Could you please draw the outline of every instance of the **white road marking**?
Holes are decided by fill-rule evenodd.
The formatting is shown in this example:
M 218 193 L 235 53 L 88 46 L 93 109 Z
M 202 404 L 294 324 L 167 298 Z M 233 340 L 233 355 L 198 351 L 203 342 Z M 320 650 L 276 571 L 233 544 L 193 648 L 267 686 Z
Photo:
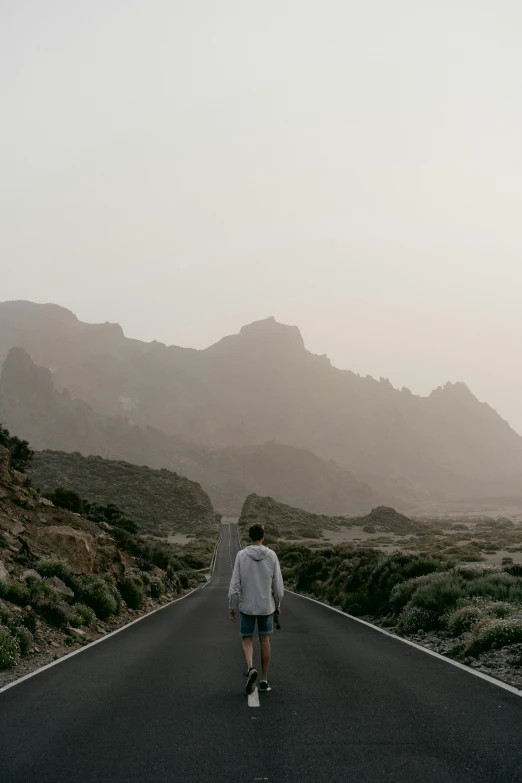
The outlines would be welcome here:
M 522 691 L 512 686 L 479 671 L 478 671 L 409 640 L 396 635 L 380 627 L 354 616 L 348 614 L 339 609 L 335 608 L 315 599 L 300 594 L 290 590 L 286 589 L 287 592 L 306 600 L 311 601 L 325 608 L 338 613 L 349 619 L 369 627 L 374 630 L 415 648 L 423 652 L 439 659 L 469 674 L 485 680 L 495 685 L 520 697 L 522 696 Z
M 253 693 L 248 695 L 248 706 L 253 708 L 260 707 L 259 697 L 259 693 L 257 688 L 256 687 Z

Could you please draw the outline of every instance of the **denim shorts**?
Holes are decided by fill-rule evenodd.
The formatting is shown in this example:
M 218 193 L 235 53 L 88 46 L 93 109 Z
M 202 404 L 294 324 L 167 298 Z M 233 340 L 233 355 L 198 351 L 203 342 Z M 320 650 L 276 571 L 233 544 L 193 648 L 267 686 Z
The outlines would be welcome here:
M 268 615 L 250 615 L 240 612 L 240 635 L 243 637 L 249 637 L 254 635 L 255 628 L 257 619 L 257 626 L 259 635 L 273 634 L 273 613 Z

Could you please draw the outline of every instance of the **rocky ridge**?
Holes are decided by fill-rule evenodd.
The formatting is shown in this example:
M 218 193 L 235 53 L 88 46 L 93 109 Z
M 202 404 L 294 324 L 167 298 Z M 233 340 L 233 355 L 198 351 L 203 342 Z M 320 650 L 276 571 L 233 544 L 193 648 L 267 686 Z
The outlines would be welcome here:
M 95 410 L 85 402 L 73 398 L 67 389 L 57 392 L 51 370 L 36 365 L 25 349 L 13 348 L 5 359 L 0 377 L 0 422 L 4 421 L 11 431 L 29 440 L 34 448 L 45 452 L 38 457 L 34 467 L 36 484 L 51 489 L 50 483 L 58 481 L 57 471 L 74 487 L 78 483 L 85 487 L 85 495 L 103 491 L 99 485 L 86 480 L 86 476 L 96 473 L 94 464 L 49 454 L 48 451 L 77 452 L 85 456 L 94 455 L 156 469 L 165 469 L 201 484 L 217 511 L 235 516 L 239 513 L 246 496 L 254 492 L 265 495 L 271 494 L 290 504 L 298 503 L 313 512 L 336 513 L 365 513 L 383 497 L 331 460 L 325 460 L 303 449 L 276 443 L 210 449 L 190 443 L 174 435 L 168 435 L 154 428 L 140 426 L 124 415 L 110 416 Z
M 427 397 L 414 396 L 408 389 L 396 390 L 385 377 L 378 380 L 334 368 L 327 358 L 307 351 L 298 328 L 277 323 L 272 317 L 252 324 L 202 351 L 128 339 L 117 324 L 83 324 L 72 313 L 55 305 L 38 305 L 28 302 L 6 302 L 0 305 L 0 362 L 14 345 L 26 348 L 38 364 L 52 369 L 55 386 L 60 390 L 69 389 L 73 398 L 85 401 L 103 414 L 131 416 L 133 424 L 149 427 L 204 447 L 250 446 L 274 441 L 310 451 L 325 460 L 334 459 L 340 468 L 365 476 L 371 485 L 398 488 L 401 500 L 517 493 L 522 473 L 522 440 L 491 407 L 478 401 L 464 384 L 444 384 Z M 64 448 L 47 442 L 47 448 Z

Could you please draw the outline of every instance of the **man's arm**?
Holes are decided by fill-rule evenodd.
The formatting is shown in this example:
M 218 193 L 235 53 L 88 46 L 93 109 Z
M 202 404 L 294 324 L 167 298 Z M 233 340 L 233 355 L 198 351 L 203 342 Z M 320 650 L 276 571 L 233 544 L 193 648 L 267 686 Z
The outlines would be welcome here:
M 272 582 L 272 593 L 276 607 L 276 611 L 279 612 L 280 606 L 284 593 L 284 585 L 279 561 L 276 554 L 275 556 L 275 565 Z
M 240 597 L 241 591 L 240 566 L 240 553 L 238 552 L 236 556 L 235 562 L 230 584 L 228 596 L 229 598 L 229 616 L 235 623 L 235 618 L 237 606 Z

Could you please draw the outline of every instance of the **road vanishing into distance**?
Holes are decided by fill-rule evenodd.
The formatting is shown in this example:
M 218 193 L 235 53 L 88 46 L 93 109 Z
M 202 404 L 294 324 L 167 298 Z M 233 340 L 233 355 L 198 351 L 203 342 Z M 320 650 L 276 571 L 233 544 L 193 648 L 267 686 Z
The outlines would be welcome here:
M 0 783 L 248 783 L 252 781 L 318 783 L 395 781 L 399 783 L 509 783 L 522 780 L 522 698 L 404 643 L 306 599 L 287 594 L 282 605 L 281 629 L 273 637 L 272 693 L 258 695 L 260 707 L 251 707 L 245 693 L 238 627 L 228 620 L 227 592 L 233 560 L 238 548 L 237 526 L 225 524 L 212 581 L 200 590 L 72 657 L 0 693 Z

